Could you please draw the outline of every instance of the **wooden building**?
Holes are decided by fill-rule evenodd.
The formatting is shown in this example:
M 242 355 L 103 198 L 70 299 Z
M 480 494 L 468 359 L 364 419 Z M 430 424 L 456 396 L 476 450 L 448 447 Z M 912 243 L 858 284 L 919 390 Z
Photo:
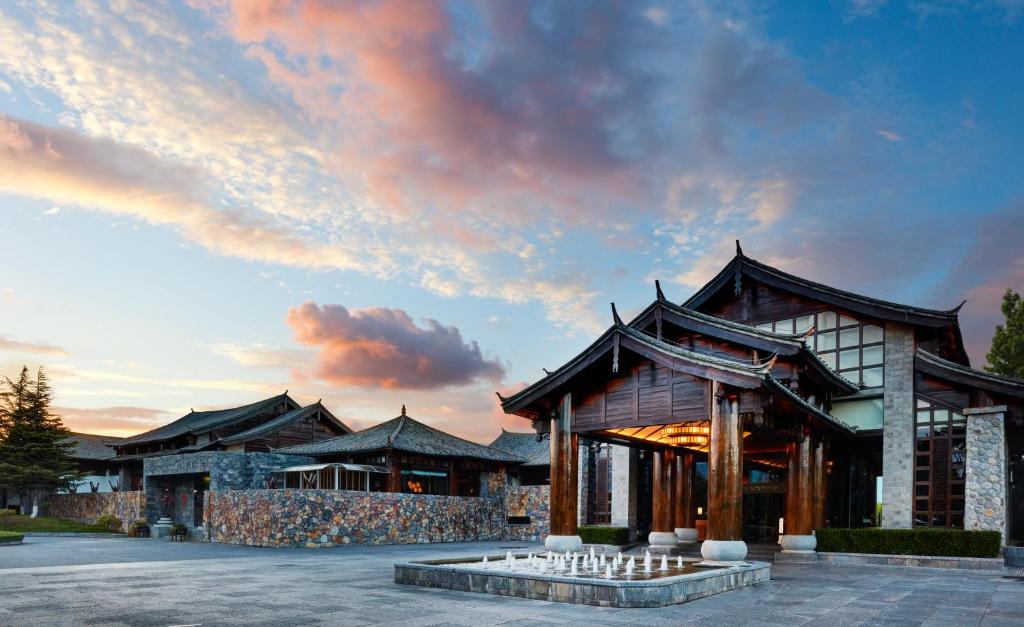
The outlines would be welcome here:
M 121 438 L 101 435 L 72 432 L 69 438 L 74 445 L 72 455 L 77 464 L 81 477 L 68 491 L 72 493 L 99 492 L 110 492 L 119 490 L 119 471 L 118 466 L 114 461 L 117 452 L 110 444 L 118 442 Z
M 112 461 L 121 467 L 121 484 L 125 490 L 140 490 L 143 483 L 142 460 L 149 457 L 212 451 L 247 452 L 268 452 L 273 449 L 325 440 L 353 431 L 318 402 L 302 407 L 286 393 L 236 408 L 206 411 L 192 411 L 175 421 L 139 435 L 119 440 L 113 439 L 108 443 L 118 452 Z
M 315 458 L 326 468 L 328 464 L 356 464 L 386 469 L 386 474 L 368 471 L 369 491 L 380 491 L 461 496 L 482 496 L 487 490 L 486 473 L 505 473 L 507 467 L 524 461 L 521 457 L 505 451 L 471 442 L 431 427 L 408 416 L 404 406 L 398 417 L 364 430 L 328 440 L 285 448 L 278 452 Z
M 801 550 L 813 545 L 814 528 L 879 524 L 889 527 L 934 526 L 1000 529 L 1006 538 L 1024 539 L 1024 516 L 1005 505 L 1024 501 L 1024 486 L 1013 483 L 1008 466 L 1020 463 L 1024 449 L 1021 429 L 1024 382 L 969 368 L 955 309 L 943 311 L 913 307 L 862 296 L 795 277 L 744 256 L 737 243 L 737 255 L 712 281 L 681 305 L 670 303 L 657 285 L 655 301 L 627 325 L 613 309 L 613 325 L 590 346 L 559 369 L 501 403 L 505 411 L 532 420 L 535 431 L 551 438 L 551 546 L 563 550 L 576 544 L 579 438 L 639 448 L 650 462 L 651 545 L 666 547 L 693 539 L 697 510 L 706 514 L 708 538 L 701 550 L 709 558 L 742 559 L 752 526 L 745 515 L 760 507 L 771 527 L 782 517 L 783 548 Z M 980 451 L 981 442 L 995 443 L 997 481 L 971 491 L 971 482 L 992 471 L 990 447 Z M 692 487 L 698 466 L 707 480 L 707 498 L 698 504 Z M 882 505 L 881 521 L 873 513 Z
M 546 435 L 533 432 L 513 432 L 502 429 L 501 435 L 490 443 L 490 447 L 511 453 L 523 461 L 510 472 L 510 477 L 521 485 L 548 485 L 550 480 L 549 472 L 550 466 L 550 444 Z

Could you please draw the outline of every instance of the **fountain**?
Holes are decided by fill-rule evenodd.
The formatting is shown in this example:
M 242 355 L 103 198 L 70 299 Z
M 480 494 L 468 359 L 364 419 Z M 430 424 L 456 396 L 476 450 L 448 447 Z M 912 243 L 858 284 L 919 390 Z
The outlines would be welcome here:
M 650 551 L 645 551 L 640 561 L 635 555 L 598 554 L 592 546 L 589 552 L 552 553 L 516 555 L 508 550 L 504 556 L 395 563 L 395 583 L 467 591 L 483 592 L 554 601 L 621 607 L 651 607 L 679 603 L 744 586 L 765 582 L 770 579 L 770 565 L 765 563 L 705 564 L 678 556 L 674 561 L 663 555 L 656 569 Z M 491 562 L 500 563 L 504 567 L 492 567 Z

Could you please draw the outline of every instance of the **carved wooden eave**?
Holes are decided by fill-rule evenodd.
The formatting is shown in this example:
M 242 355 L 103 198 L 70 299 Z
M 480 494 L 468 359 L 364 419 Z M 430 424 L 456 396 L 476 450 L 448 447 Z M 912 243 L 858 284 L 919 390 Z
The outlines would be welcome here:
M 1018 398 L 1024 398 L 1024 380 L 1000 375 L 975 369 L 944 359 L 926 351 L 919 349 L 915 352 L 915 370 L 933 376 L 946 381 L 991 392 L 1002 394 Z

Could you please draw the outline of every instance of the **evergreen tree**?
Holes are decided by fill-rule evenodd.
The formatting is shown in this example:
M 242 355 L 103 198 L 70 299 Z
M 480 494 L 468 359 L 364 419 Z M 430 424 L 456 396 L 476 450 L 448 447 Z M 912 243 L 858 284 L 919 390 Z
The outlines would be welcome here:
M 995 373 L 1024 379 L 1024 302 L 1021 295 L 1008 288 L 1004 295 L 1001 309 L 1005 319 L 1005 324 L 997 325 L 992 341 L 992 347 L 986 357 L 989 365 L 985 369 Z
M 32 509 L 46 493 L 66 488 L 80 476 L 76 464 L 72 457 L 74 445 L 69 439 L 70 432 L 63 424 L 59 416 L 52 413 L 50 407 L 52 392 L 43 369 L 39 369 L 33 382 L 27 367 L 23 368 L 16 382 L 6 377 L 0 384 L 0 487 L 12 494 L 20 495 L 23 510 Z

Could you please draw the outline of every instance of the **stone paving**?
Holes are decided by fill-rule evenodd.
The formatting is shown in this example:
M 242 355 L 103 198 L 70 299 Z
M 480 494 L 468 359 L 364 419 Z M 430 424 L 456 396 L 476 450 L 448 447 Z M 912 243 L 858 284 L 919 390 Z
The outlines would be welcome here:
M 807 564 L 775 564 L 772 582 L 675 606 L 646 609 L 601 608 L 394 585 L 393 562 L 477 555 L 530 546 L 522 543 L 493 542 L 440 545 L 352 546 L 318 551 L 175 543 L 127 539 L 29 538 L 22 546 L 0 547 L 0 625 L 196 625 L 237 624 L 422 625 L 663 624 L 762 625 L 1024 625 L 1024 581 L 956 571 Z

